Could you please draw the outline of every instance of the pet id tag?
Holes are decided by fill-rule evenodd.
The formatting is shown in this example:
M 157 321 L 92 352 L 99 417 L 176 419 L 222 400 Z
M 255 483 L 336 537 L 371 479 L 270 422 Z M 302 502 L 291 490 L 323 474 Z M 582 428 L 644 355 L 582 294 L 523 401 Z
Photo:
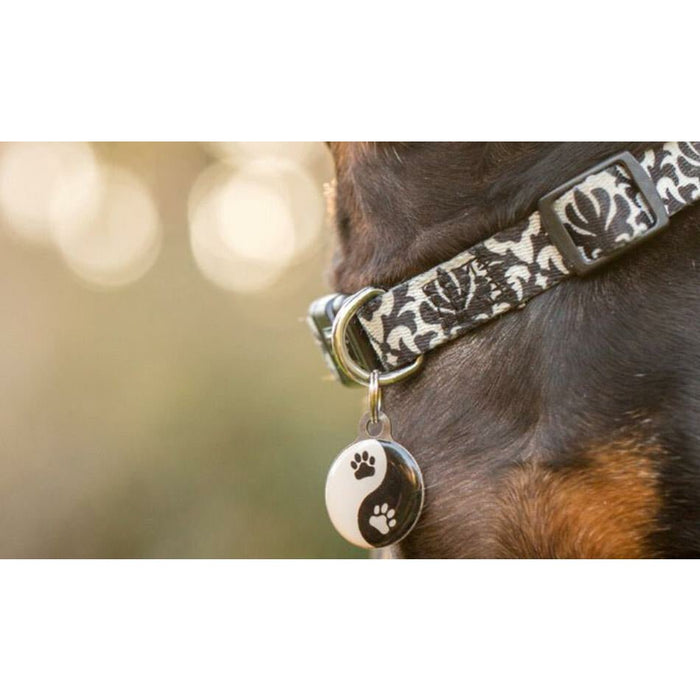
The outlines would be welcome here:
M 331 466 L 326 483 L 325 495 L 327 511 L 336 530 L 349 542 L 363 548 L 381 548 L 398 542 L 410 532 L 420 516 L 424 498 L 424 484 L 419 466 L 408 450 L 392 439 L 389 417 L 382 412 L 377 372 L 373 372 L 370 382 L 370 411 L 363 416 L 360 422 L 358 439 L 341 452 Z

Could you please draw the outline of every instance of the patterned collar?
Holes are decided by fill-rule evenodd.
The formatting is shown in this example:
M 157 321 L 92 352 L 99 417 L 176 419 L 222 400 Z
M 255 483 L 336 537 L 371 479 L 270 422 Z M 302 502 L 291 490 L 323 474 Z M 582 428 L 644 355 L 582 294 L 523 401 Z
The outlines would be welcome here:
M 390 371 L 416 362 L 423 354 L 456 338 L 502 314 L 523 306 L 527 301 L 573 274 L 584 274 L 606 263 L 662 230 L 668 223 L 668 218 L 700 198 L 700 142 L 669 142 L 658 148 L 648 150 L 639 161 L 626 151 L 583 173 L 540 199 L 538 209 L 525 220 L 480 242 L 453 258 L 385 292 L 380 290 L 357 310 L 357 319 L 370 341 L 383 369 Z

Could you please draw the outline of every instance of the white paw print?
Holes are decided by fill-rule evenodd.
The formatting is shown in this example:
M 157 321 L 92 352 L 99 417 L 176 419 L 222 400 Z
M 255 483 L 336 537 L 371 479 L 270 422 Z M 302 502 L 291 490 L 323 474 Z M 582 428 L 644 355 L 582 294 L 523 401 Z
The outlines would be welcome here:
M 376 529 L 383 535 L 387 534 L 396 524 L 396 520 L 394 519 L 395 511 L 394 509 L 390 509 L 388 504 L 384 503 L 381 507 L 377 504 L 374 508 L 374 515 L 370 516 L 369 520 L 369 524 Z

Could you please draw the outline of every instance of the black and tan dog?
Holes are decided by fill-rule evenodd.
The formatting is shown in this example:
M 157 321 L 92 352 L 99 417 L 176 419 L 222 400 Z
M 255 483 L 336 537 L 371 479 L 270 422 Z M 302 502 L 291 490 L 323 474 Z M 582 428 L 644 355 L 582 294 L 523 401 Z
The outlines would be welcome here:
M 587 278 L 573 278 L 534 299 L 521 311 L 504 316 L 429 354 L 422 372 L 408 382 L 384 390 L 397 438 L 414 453 L 426 475 L 425 511 L 413 532 L 397 547 L 397 555 L 416 557 L 689 557 L 700 556 L 700 348 L 698 269 L 700 261 L 700 206 L 692 207 L 675 217 L 667 231 Z M 387 288 L 459 253 L 480 240 L 532 213 L 545 193 L 612 154 L 625 150 L 639 156 L 650 143 L 500 144 L 434 143 L 430 144 L 331 144 L 337 171 L 336 217 L 339 243 L 332 274 L 336 290 L 349 293 L 368 285 Z

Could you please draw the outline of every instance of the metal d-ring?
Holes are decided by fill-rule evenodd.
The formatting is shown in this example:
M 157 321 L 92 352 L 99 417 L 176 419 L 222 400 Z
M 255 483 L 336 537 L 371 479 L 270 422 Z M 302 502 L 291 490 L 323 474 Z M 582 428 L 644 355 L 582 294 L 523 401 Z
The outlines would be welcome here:
M 371 372 L 358 365 L 352 358 L 348 349 L 345 336 L 348 325 L 358 309 L 371 299 L 379 295 L 384 294 L 384 290 L 371 287 L 366 287 L 346 299 L 337 313 L 333 322 L 331 338 L 333 351 L 338 365 L 353 381 L 365 386 L 370 386 Z M 391 371 L 379 374 L 377 378 L 378 386 L 389 385 L 401 381 L 416 372 L 421 366 L 424 359 L 424 355 L 418 355 L 414 361 L 410 364 Z

